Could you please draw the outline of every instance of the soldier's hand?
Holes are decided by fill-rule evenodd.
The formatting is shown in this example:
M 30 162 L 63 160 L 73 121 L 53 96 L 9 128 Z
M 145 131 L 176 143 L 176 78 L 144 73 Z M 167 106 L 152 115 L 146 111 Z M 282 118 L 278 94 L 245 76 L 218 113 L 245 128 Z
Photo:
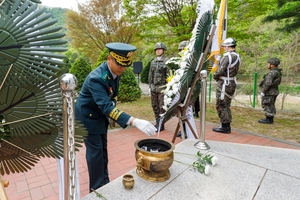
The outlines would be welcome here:
M 133 122 L 132 121 L 132 125 L 133 125 L 143 132 L 148 136 L 150 136 L 155 135 L 156 131 L 156 128 L 148 121 L 136 118 L 135 118 Z
M 265 95 L 262 91 L 261 94 L 262 97 L 265 96 Z

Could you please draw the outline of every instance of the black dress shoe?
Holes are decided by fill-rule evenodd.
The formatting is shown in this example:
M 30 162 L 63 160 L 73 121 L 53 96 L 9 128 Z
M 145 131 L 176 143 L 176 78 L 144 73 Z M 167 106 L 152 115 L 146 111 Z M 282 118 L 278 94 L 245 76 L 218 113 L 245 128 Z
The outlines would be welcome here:
M 231 133 L 231 128 L 229 127 L 225 127 L 219 126 L 221 127 L 211 129 L 213 130 L 213 131 L 227 134 Z
M 181 137 L 181 132 L 180 130 L 177 134 L 177 137 Z
M 197 117 L 198 119 L 199 117 L 198 113 L 194 113 L 193 116 Z

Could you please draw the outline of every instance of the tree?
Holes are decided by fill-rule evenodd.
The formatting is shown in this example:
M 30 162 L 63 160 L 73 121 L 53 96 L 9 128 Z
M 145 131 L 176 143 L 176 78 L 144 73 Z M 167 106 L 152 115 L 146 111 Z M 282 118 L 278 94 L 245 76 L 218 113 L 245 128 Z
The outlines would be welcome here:
M 265 15 L 268 11 L 273 9 L 276 8 L 276 1 L 278 0 L 254 0 L 256 1 L 250 0 L 228 0 L 228 15 L 227 34 L 229 37 L 233 37 L 237 39 L 240 41 L 243 39 L 248 39 L 252 37 L 252 35 L 248 33 L 248 28 L 257 17 Z M 220 5 L 220 0 L 216 0 L 215 3 L 217 7 Z
M 278 30 L 283 31 L 290 32 L 294 30 L 296 30 L 300 28 L 300 17 L 299 13 L 300 9 L 300 1 L 298 0 L 277 0 L 277 8 L 273 10 L 272 11 L 269 15 L 264 18 L 263 22 L 268 22 L 276 20 L 284 21 L 285 23 L 284 27 L 278 29 Z
M 105 44 L 111 42 L 118 42 L 131 43 L 135 32 L 135 28 L 128 23 L 123 16 L 123 10 L 121 9 L 122 1 L 120 0 L 91 0 L 84 4 L 79 4 L 78 8 L 79 10 L 78 12 L 70 11 L 66 13 L 66 22 L 68 30 L 68 35 L 71 39 L 71 45 L 91 60 L 91 62 L 95 62 L 100 52 L 105 49 Z
M 98 58 L 96 63 L 94 64 L 93 69 L 97 68 L 100 64 L 107 61 L 107 58 L 109 54 L 109 52 L 107 48 L 105 48 L 100 54 Z
M 153 47 L 156 42 L 165 42 L 168 46 L 171 51 L 177 52 L 177 47 L 179 42 L 183 40 L 189 40 L 191 36 L 194 25 L 196 21 L 197 15 L 196 11 L 197 1 L 193 0 L 124 0 L 124 7 L 126 11 L 126 17 L 130 22 L 134 21 L 139 24 L 139 33 L 137 36 L 143 40 L 144 44 L 148 44 L 148 48 L 142 50 L 146 54 L 153 53 Z

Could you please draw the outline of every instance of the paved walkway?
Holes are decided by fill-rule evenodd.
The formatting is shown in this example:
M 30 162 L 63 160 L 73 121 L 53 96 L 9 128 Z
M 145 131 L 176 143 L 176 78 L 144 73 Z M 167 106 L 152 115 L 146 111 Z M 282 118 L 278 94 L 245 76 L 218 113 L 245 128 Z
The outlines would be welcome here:
M 2 178 L 10 181 L 10 185 L 5 189 L 9 200 L 58 200 L 59 191 L 57 167 L 56 160 L 51 158 L 43 158 L 33 169 L 25 173 L 19 173 L 6 175 Z M 108 135 L 109 163 L 109 172 L 111 181 L 115 179 L 136 167 L 134 142 L 147 136 L 136 128 L 127 128 L 125 129 L 119 129 L 110 131 Z M 208 144 L 210 140 L 215 141 L 254 145 L 277 147 L 283 148 L 296 149 L 300 150 L 300 145 L 272 138 L 264 137 L 264 136 L 233 129 L 231 134 L 223 134 L 214 132 L 211 130 L 215 125 L 206 122 L 206 135 L 205 137 Z M 80 196 L 82 197 L 88 194 L 88 174 L 85 159 L 85 147 L 83 146 L 77 154 L 78 160 L 80 184 Z M 171 142 L 178 122 L 177 118 L 173 118 L 165 124 L 165 130 L 160 133 L 160 138 Z M 199 120 L 196 120 L 196 126 L 199 134 L 200 128 L 200 124 Z M 176 137 L 175 144 L 179 144 L 182 140 Z
M 57 166 L 56 159 L 50 158 L 43 158 L 33 169 L 25 173 L 18 173 L 2 176 L 3 179 L 9 180 L 10 184 L 6 189 L 6 192 L 9 200 L 59 200 L 59 190 Z M 128 127 L 129 128 L 109 131 L 108 138 L 109 164 L 109 175 L 111 181 L 116 179 L 122 175 L 136 167 L 134 142 L 143 138 L 147 138 L 147 136 L 136 128 Z M 300 145 L 298 144 L 267 137 L 261 135 L 233 129 L 231 134 L 224 134 L 213 132 L 212 128 L 217 125 L 206 123 L 205 139 L 209 145 L 209 141 L 216 141 L 228 143 L 233 143 L 276 147 L 300 150 Z M 88 186 L 88 175 L 85 157 L 85 149 L 84 144 L 77 153 L 80 184 L 80 196 L 83 197 L 89 193 Z M 171 142 L 178 122 L 177 118 L 173 118 L 165 124 L 165 130 L 160 133 L 159 138 L 164 139 Z M 139 83 L 144 95 L 149 95 L 148 90 L 148 85 Z M 199 135 L 200 132 L 200 123 L 198 119 L 196 119 L 196 126 Z M 177 137 L 174 143 L 177 144 L 183 140 Z

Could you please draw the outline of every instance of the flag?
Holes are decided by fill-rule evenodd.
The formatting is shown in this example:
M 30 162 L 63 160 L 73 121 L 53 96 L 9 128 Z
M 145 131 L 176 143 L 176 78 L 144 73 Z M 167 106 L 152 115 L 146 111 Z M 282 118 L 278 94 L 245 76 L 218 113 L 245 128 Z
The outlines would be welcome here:
M 218 11 L 218 15 L 216 20 L 215 23 L 216 27 L 212 42 L 211 52 L 209 57 L 209 61 L 210 59 L 212 61 L 209 68 L 212 70 L 209 70 L 213 73 L 217 70 L 218 66 L 218 63 L 220 59 L 221 53 L 221 46 L 222 42 L 226 39 L 227 21 L 227 0 L 221 0 L 220 6 Z

